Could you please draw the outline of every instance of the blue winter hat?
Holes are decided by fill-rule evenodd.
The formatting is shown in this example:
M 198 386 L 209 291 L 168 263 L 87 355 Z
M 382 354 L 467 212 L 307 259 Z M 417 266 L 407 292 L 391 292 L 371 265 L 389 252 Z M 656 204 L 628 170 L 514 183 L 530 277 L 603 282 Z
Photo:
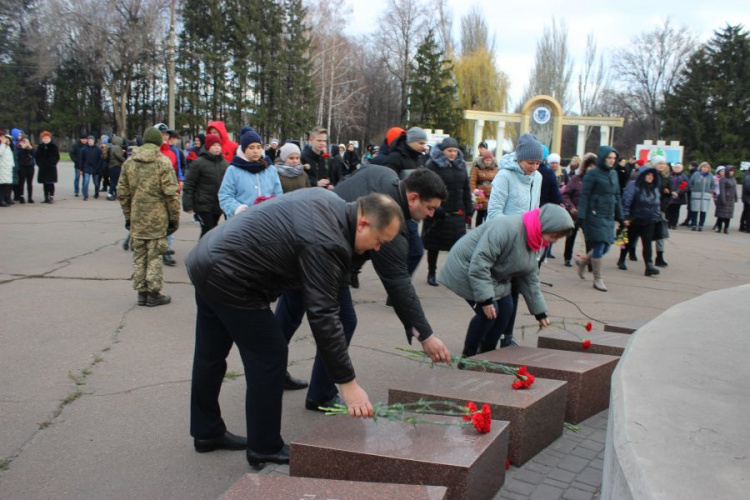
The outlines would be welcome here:
M 250 144 L 257 143 L 262 145 L 262 140 L 258 133 L 253 130 L 252 128 L 248 127 L 249 130 L 245 131 L 241 136 L 241 150 L 244 152 Z
M 242 127 L 241 128 L 239 132 L 239 137 L 241 138 L 244 133 L 249 131 L 254 130 L 249 126 L 246 125 Z
M 543 145 L 539 142 L 535 136 L 529 133 L 525 133 L 519 137 L 518 144 L 516 151 L 516 160 L 519 161 L 529 160 L 542 162 L 546 156 L 543 149 Z

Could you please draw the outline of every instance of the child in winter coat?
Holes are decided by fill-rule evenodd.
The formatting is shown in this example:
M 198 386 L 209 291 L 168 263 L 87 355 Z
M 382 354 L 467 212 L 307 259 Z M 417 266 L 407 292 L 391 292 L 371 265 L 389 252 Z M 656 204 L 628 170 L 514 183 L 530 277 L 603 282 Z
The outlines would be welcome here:
M 219 200 L 221 208 L 228 219 L 242 212 L 251 206 L 263 200 L 283 194 L 281 183 L 276 169 L 270 167 L 263 158 L 264 152 L 261 137 L 251 129 L 243 134 L 241 138 L 241 148 L 233 159 L 226 172 L 219 191 Z

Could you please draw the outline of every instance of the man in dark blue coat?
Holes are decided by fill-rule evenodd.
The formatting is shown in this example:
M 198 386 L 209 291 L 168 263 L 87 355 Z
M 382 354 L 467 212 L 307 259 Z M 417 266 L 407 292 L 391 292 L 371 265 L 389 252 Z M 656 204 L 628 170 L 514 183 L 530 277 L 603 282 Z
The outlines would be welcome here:
M 387 292 L 396 313 L 403 325 L 409 342 L 416 336 L 425 352 L 436 362 L 450 360 L 450 354 L 442 341 L 435 336 L 425 316 L 419 299 L 414 289 L 408 267 L 409 255 L 409 232 L 405 224 L 396 237 L 377 252 L 368 252 L 363 255 L 364 260 L 370 259 Z M 417 221 L 433 215 L 435 210 L 447 196 L 447 189 L 438 175 L 426 169 L 415 170 L 406 180 L 400 181 L 397 173 L 388 167 L 371 165 L 361 168 L 338 185 L 333 192 L 348 202 L 371 193 L 382 193 L 395 200 L 407 218 Z M 315 411 L 341 402 L 334 385 L 323 369 L 322 359 L 317 355 L 306 400 L 306 408 Z M 277 303 L 276 316 L 282 331 L 289 342 L 301 323 L 305 310 L 303 297 L 297 290 L 285 290 Z M 357 320 L 348 285 L 339 292 L 342 322 L 348 343 L 352 339 Z
M 95 136 L 88 136 L 87 143 L 81 150 L 79 160 L 80 167 L 83 172 L 83 181 L 82 192 L 84 201 L 88 199 L 88 192 L 89 182 L 93 179 L 94 189 L 94 198 L 99 198 L 99 179 L 103 164 L 102 150 L 95 144 Z

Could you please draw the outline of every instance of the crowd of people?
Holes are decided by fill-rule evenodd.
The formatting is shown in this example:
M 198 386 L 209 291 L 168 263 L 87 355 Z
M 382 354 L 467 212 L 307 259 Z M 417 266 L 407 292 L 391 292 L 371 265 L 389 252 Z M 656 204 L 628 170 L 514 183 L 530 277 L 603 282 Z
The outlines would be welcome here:
M 468 303 L 473 313 L 465 334 L 463 357 L 514 345 L 513 331 L 520 296 L 542 328 L 550 324 L 538 272 L 546 259 L 554 258 L 553 243 L 565 238 L 564 260 L 584 280 L 591 271 L 594 289 L 605 292 L 603 257 L 615 243 L 621 247 L 617 268 L 626 271 L 640 241 L 646 276 L 657 276 L 666 266 L 664 240 L 680 225 L 702 232 L 711 201 L 716 204 L 716 231 L 727 233 L 738 196 L 734 168 L 691 164 L 687 173 L 658 154 L 642 160 L 622 158 L 617 150 L 605 145 L 563 167 L 561 158 L 530 134 L 520 135 L 515 151 L 496 158 L 483 141 L 471 165 L 457 141 L 449 136 L 430 148 L 427 132 L 419 127 L 390 129 L 379 148 L 371 144 L 361 156 L 354 142 L 330 145 L 325 128 L 313 128 L 306 144 L 272 139 L 266 143 L 252 127 L 243 127 L 234 142 L 222 121 L 213 121 L 182 150 L 179 135 L 161 123 L 147 129 L 133 146 L 119 137 L 82 136 L 69 151 L 75 168 L 74 195 L 87 200 L 106 190 L 108 200 L 119 200 L 128 234 L 123 247 L 133 251 L 133 283 L 139 306 L 154 307 L 169 304 L 172 298 L 163 294 L 163 265 L 176 265 L 171 246 L 183 210 L 201 227 L 200 239 L 184 261 L 194 287 L 197 316 L 191 394 L 191 433 L 196 451 L 245 450 L 250 465 L 289 462 L 289 449 L 281 436 L 282 391 L 307 388 L 306 408 L 313 411 L 343 403 L 352 416 L 372 417 L 373 407 L 357 379 L 347 350 L 358 324 L 350 287 L 359 287 L 358 272 L 370 260 L 410 344 L 416 339 L 433 362 L 449 362 L 452 355 L 431 327 L 413 284 L 413 274 L 427 250 L 427 284 L 446 288 Z M 35 165 L 46 203 L 53 203 L 60 154 L 49 132 L 42 132 L 37 148 L 16 128 L 10 134 L 0 133 L 0 206 L 32 202 Z M 238 346 L 245 370 L 247 438 L 230 432 L 220 415 L 219 392 L 227 368 L 226 359 L 233 344 Z M 318 348 L 309 382 L 292 377 L 287 369 L 288 345 L 306 315 Z M 741 230 L 750 232 L 750 176 L 743 182 Z M 682 204 L 689 207 L 685 222 L 678 225 Z M 577 236 L 586 249 L 573 258 Z M 448 252 L 443 269 L 437 269 L 440 251 Z

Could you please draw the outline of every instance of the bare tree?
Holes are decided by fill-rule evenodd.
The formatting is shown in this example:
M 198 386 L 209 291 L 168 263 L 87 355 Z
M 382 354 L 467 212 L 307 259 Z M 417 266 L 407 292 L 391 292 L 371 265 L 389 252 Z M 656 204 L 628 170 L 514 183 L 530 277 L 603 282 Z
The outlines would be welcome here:
M 602 91 L 608 87 L 608 71 L 603 54 L 597 56 L 597 46 L 593 33 L 589 33 L 587 37 L 585 57 L 578 78 L 578 86 L 577 90 L 579 107 L 582 116 L 591 116 L 600 112 Z M 587 126 L 586 139 L 590 135 L 592 128 Z
M 570 83 L 573 71 L 572 62 L 568 48 L 568 30 L 564 21 L 559 23 L 553 18 L 551 26 L 544 28 L 541 39 L 537 43 L 535 64 L 531 72 L 529 84 L 518 107 L 522 107 L 525 102 L 533 96 L 541 94 L 548 95 L 556 99 L 566 113 L 570 111 Z M 551 126 L 540 127 L 532 122 L 532 132 L 536 134 L 543 143 L 550 143 L 552 135 Z
M 634 117 L 642 123 L 643 127 L 657 138 L 661 138 L 661 122 L 659 111 L 667 94 L 671 93 L 678 81 L 679 77 L 696 46 L 696 38 L 685 28 L 674 28 L 668 18 L 664 24 L 634 37 L 630 45 L 616 53 L 613 62 L 613 67 L 616 73 L 618 87 L 622 91 L 616 94 L 621 101 L 622 105 L 631 110 Z
M 495 43 L 494 38 L 490 38 L 488 29 L 483 11 L 475 4 L 467 14 L 461 18 L 461 54 L 464 55 L 470 54 L 480 49 L 484 49 L 494 55 L 494 47 Z
M 436 34 L 440 46 L 444 48 L 444 52 L 447 58 L 452 59 L 455 53 L 454 44 L 452 36 L 453 20 L 453 14 L 452 10 L 447 4 L 447 0 L 435 0 L 431 10 L 434 14 L 433 19 L 433 30 Z
M 45 17 L 39 21 L 45 37 L 38 36 L 39 50 L 65 59 L 71 57 L 80 62 L 102 83 L 112 103 L 115 118 L 121 134 L 127 134 L 127 105 L 136 63 L 155 58 L 161 42 L 164 38 L 166 24 L 164 16 L 166 3 L 155 0 L 112 0 L 104 6 L 97 0 L 46 0 L 46 4 L 39 10 Z
M 372 40 L 375 45 L 379 47 L 384 54 L 384 60 L 389 72 L 397 78 L 401 88 L 401 122 L 407 122 L 408 83 L 410 79 L 410 73 L 418 45 L 422 40 L 429 25 L 429 20 L 426 9 L 420 0 L 389 0 L 384 14 L 379 18 L 377 31 Z

